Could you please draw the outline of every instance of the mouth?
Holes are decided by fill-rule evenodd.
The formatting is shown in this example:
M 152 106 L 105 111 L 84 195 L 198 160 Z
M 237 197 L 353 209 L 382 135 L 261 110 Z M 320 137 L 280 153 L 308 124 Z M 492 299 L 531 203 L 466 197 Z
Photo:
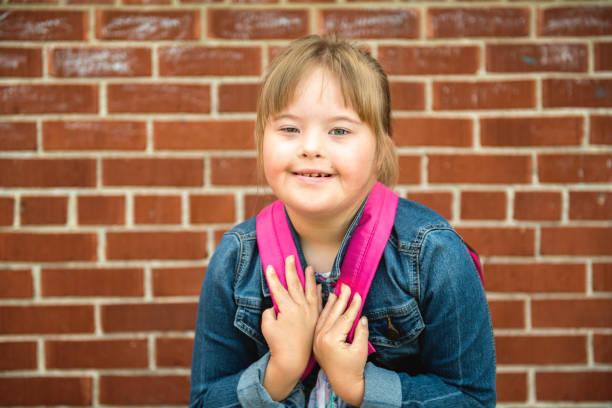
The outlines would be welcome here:
M 299 171 L 297 172 L 292 172 L 293 175 L 312 178 L 327 178 L 332 177 L 332 174 L 323 172 L 307 171 L 301 172 L 303 171 Z

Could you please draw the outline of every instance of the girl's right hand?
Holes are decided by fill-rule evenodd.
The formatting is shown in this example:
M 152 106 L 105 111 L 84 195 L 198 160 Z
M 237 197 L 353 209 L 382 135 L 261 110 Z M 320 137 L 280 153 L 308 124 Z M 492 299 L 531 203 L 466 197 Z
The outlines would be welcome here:
M 311 355 L 315 327 L 322 308 L 320 285 L 317 285 L 312 267 L 308 266 L 305 272 L 305 288 L 303 289 L 298 277 L 293 256 L 288 256 L 285 262 L 285 274 L 287 285 L 287 290 L 282 286 L 272 266 L 268 266 L 266 273 L 269 286 L 279 310 L 278 315 L 273 308 L 266 309 L 262 315 L 262 332 L 270 350 L 270 357 L 264 378 L 263 386 L 274 400 L 280 401 L 286 398 L 297 383 L 301 375 L 305 370 Z

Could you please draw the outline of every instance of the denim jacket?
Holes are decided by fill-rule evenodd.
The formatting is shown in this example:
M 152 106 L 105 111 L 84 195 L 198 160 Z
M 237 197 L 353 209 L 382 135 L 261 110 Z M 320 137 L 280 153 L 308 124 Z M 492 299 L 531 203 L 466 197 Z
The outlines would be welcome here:
M 369 340 L 377 351 L 368 357 L 364 373 L 365 391 L 362 407 L 495 407 L 495 356 L 492 329 L 485 294 L 476 269 L 462 240 L 447 222 L 433 211 L 412 201 L 400 198 L 393 228 L 365 302 L 362 314 L 368 317 Z M 316 379 L 317 369 L 297 385 L 283 402 L 272 401 L 262 384 L 269 356 L 268 348 L 261 331 L 261 315 L 272 303 L 260 260 L 256 239 L 255 218 L 251 218 L 226 233 L 212 256 L 205 275 L 199 303 L 192 362 L 190 407 L 304 407 Z M 337 278 L 347 245 L 363 211 L 363 205 L 356 215 L 342 243 L 331 272 L 333 278 Z M 293 236 L 302 265 L 307 265 L 294 229 Z M 323 301 L 334 288 L 329 284 L 323 283 Z

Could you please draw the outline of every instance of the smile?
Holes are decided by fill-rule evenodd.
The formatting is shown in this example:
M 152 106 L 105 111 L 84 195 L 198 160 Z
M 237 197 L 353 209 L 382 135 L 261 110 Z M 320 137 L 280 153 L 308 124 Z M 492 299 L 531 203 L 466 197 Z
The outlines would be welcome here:
M 294 176 L 295 175 L 306 177 L 312 177 L 316 178 L 321 177 L 330 177 L 333 175 L 326 173 L 309 173 L 293 172 Z

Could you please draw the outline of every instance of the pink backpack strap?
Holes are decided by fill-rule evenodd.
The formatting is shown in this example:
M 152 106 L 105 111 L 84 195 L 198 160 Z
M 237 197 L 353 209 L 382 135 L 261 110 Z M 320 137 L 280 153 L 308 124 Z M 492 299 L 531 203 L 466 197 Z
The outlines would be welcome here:
M 353 233 L 341 266 L 341 273 L 335 288 L 335 293 L 339 296 L 342 283 L 347 284 L 351 289 L 351 302 L 355 293 L 359 293 L 363 300 L 357 318 L 354 322 L 348 337 L 349 342 L 353 341 L 354 332 L 363 308 L 370 287 L 379 263 L 391 233 L 395 218 L 399 198 L 397 194 L 382 184 L 377 182 L 371 191 L 366 202 L 360 221 Z M 375 351 L 374 347 L 368 342 L 368 352 L 371 353 Z
M 368 196 L 361 218 L 351 237 L 341 268 L 341 274 L 335 289 L 338 296 L 342 282 L 351 287 L 352 297 L 355 292 L 360 293 L 363 300 L 361 308 L 348 337 L 349 341 L 352 341 L 355 329 L 377 267 L 391 232 L 399 198 L 395 193 L 383 185 L 377 182 Z M 284 206 L 281 201 L 276 201 L 262 210 L 257 217 L 256 223 L 257 241 L 263 269 L 269 265 L 273 266 L 282 285 L 287 288 L 284 270 L 285 258 L 290 255 L 294 255 L 299 279 L 304 288 L 304 274 L 285 213 Z M 312 355 L 309 363 L 301 378 L 305 378 L 313 368 L 316 363 Z M 368 353 L 375 352 L 374 347 L 368 342 Z M 278 307 L 272 295 L 274 307 L 278 313 Z
M 474 249 L 473 249 L 467 244 L 465 244 L 476 268 L 478 272 L 481 282 L 484 288 L 484 275 L 481 263 L 480 262 L 479 256 Z

